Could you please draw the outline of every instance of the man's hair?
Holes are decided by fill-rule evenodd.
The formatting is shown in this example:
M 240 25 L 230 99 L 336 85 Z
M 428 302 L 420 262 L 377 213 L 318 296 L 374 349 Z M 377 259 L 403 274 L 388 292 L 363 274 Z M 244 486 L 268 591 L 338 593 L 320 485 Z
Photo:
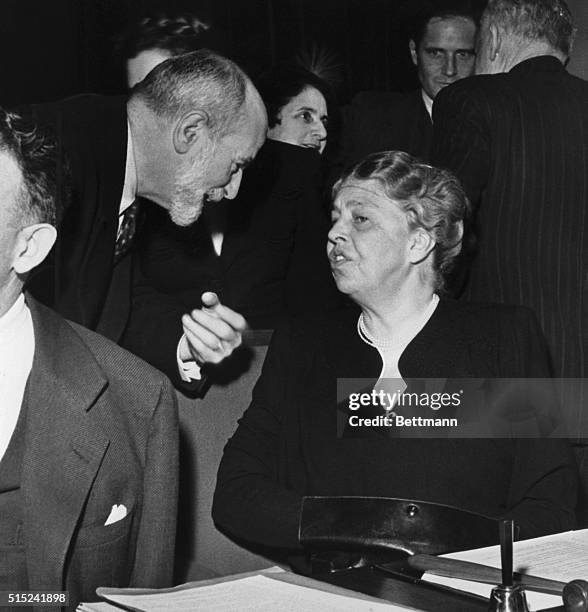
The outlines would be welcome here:
M 160 49 L 174 56 L 197 50 L 205 46 L 203 36 L 210 26 L 206 23 L 191 15 L 186 14 L 172 17 L 159 15 L 146 17 L 135 23 L 122 35 L 117 45 L 119 53 L 124 60 L 132 59 L 142 52 L 147 50 Z
M 271 128 L 280 123 L 279 114 L 283 107 L 287 105 L 290 101 L 308 87 L 312 87 L 318 90 L 324 97 L 328 105 L 332 98 L 331 90 L 327 83 L 314 73 L 296 64 L 281 63 L 274 66 L 268 71 L 262 74 L 255 83 L 265 105 L 268 117 L 268 127 Z
M 429 0 L 424 2 L 413 21 L 411 31 L 411 37 L 418 49 L 423 39 L 429 22 L 433 19 L 445 19 L 455 17 L 459 17 L 470 19 L 477 26 L 479 25 L 482 12 L 482 8 L 479 1 L 473 0 Z
M 371 154 L 354 166 L 346 171 L 333 187 L 333 200 L 345 184 L 374 180 L 381 185 L 383 193 L 406 212 L 410 229 L 422 228 L 430 234 L 435 241 L 432 263 L 434 286 L 437 291 L 444 291 L 445 278 L 452 269 L 462 246 L 463 230 L 463 222 L 468 217 L 470 209 L 469 201 L 458 179 L 449 171 L 431 166 L 404 152 L 394 151 L 385 151 Z
M 483 17 L 484 21 L 494 23 L 501 26 L 508 32 L 528 40 L 546 42 L 566 56 L 570 54 L 574 33 L 573 19 L 568 7 L 564 0 L 489 0 L 488 4 Z
M 223 136 L 242 119 L 242 108 L 246 98 L 248 77 L 235 63 L 207 49 L 202 49 L 190 53 L 170 58 L 155 67 L 145 78 L 132 89 L 131 98 L 139 99 L 158 116 L 167 119 L 174 119 L 191 110 L 198 109 L 205 111 L 209 118 L 209 127 L 215 136 Z
M 16 202 L 17 222 L 22 224 L 45 223 L 56 225 L 57 216 L 55 192 L 56 186 L 56 166 L 55 147 L 48 135 L 40 133 L 31 120 L 15 112 L 10 112 L 0 108 L 0 151 L 7 153 L 12 157 L 17 164 L 22 174 L 22 186 Z

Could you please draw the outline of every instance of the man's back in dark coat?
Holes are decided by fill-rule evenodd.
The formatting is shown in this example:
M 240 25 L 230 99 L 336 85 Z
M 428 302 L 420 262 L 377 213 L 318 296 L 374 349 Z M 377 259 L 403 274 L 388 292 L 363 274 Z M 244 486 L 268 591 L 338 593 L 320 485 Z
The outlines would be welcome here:
M 466 79 L 443 90 L 436 99 L 434 109 L 435 140 L 433 163 L 452 169 L 462 181 L 476 210 L 478 246 L 470 271 L 466 296 L 474 300 L 522 304 L 535 309 L 550 344 L 557 374 L 567 376 L 588 376 L 587 344 L 588 324 L 588 282 L 585 277 L 588 263 L 588 83 L 568 74 L 559 60 L 550 56 L 540 56 L 519 63 L 509 73 Z
M 58 148 L 57 197 L 67 204 L 63 220 L 60 224 L 57 241 L 50 257 L 29 279 L 28 289 L 41 301 L 54 308 L 65 317 L 94 330 L 98 329 L 116 342 L 123 331 L 130 305 L 130 266 L 123 264 L 118 271 L 117 299 L 110 301 L 110 311 L 105 312 L 114 272 L 114 254 L 120 206 L 125 177 L 127 138 L 126 98 L 85 95 L 50 104 L 37 106 L 35 112 L 38 122 L 53 132 Z

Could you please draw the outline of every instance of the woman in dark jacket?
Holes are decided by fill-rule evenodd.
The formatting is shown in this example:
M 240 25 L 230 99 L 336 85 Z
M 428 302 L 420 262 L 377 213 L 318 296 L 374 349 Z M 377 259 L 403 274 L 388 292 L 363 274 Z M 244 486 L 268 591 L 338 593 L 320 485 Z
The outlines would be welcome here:
M 512 426 L 533 436 L 549 432 L 543 419 L 527 419 L 527 407 L 508 395 L 503 379 L 543 378 L 551 374 L 546 344 L 532 311 L 516 306 L 465 303 L 442 298 L 444 278 L 460 250 L 467 199 L 457 180 L 449 173 L 421 163 L 404 152 L 374 153 L 350 171 L 334 187 L 333 223 L 328 240 L 329 261 L 337 286 L 359 306 L 362 314 L 345 310 L 333 316 L 294 321 L 276 331 L 250 405 L 226 447 L 219 470 L 212 517 L 225 530 L 244 541 L 283 551 L 296 551 L 302 496 L 370 496 L 403 498 L 440 503 L 494 517 L 512 517 L 524 538 L 573 528 L 577 484 L 574 459 L 565 440 L 534 437 L 516 439 L 508 435 Z M 423 377 L 447 390 L 459 379 L 474 379 L 453 389 L 460 401 L 442 410 L 422 404 L 418 410 L 399 402 L 384 406 L 376 401 L 358 411 L 359 392 L 411 390 Z M 457 428 L 442 423 L 406 428 L 394 417 L 411 418 L 415 416 L 456 417 Z M 475 433 L 495 433 L 494 437 L 475 438 Z M 480 393 L 493 387 L 496 393 L 484 396 Z M 480 410 L 482 396 L 490 401 Z M 346 380 L 350 387 L 341 395 Z

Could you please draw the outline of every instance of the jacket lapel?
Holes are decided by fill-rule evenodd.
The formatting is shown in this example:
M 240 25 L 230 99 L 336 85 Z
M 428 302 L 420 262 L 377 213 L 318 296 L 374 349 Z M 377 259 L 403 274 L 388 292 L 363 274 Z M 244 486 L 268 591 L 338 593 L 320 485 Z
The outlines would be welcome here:
M 464 340 L 463 323 L 458 312 L 454 311 L 451 306 L 452 300 L 441 299 L 429 321 L 409 344 L 401 356 L 399 362 L 399 368 L 404 377 L 413 378 L 444 379 L 449 371 L 454 373 L 454 378 L 467 377 L 473 376 L 468 343 Z
M 25 540 L 30 589 L 57 589 L 63 586 L 65 560 L 75 528 L 78 523 L 93 481 L 109 443 L 108 438 L 92 417 L 90 410 L 108 384 L 99 366 L 80 338 L 70 326 L 52 312 L 28 299 L 33 319 L 35 338 L 35 355 L 28 386 L 25 443 L 22 486 L 24 504 Z

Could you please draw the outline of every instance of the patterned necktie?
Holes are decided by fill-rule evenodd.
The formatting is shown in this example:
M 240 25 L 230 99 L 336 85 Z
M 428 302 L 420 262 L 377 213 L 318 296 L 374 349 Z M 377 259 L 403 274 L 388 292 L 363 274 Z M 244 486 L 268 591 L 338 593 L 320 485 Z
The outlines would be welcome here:
M 139 210 L 139 203 L 136 199 L 123 213 L 123 219 L 118 234 L 115 247 L 115 263 L 117 263 L 128 250 L 131 247 L 133 238 L 135 234 L 137 222 L 137 217 Z

